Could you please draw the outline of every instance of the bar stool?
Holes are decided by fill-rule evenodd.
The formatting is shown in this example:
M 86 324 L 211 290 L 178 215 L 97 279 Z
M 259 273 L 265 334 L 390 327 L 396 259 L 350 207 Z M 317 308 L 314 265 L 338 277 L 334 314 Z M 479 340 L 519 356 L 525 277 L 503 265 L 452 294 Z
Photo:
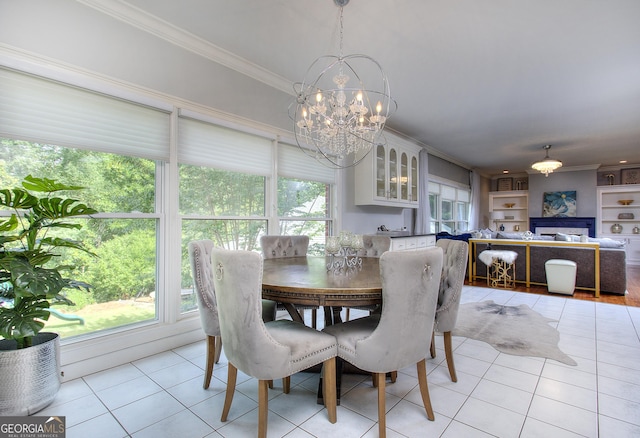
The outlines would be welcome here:
M 483 250 L 478 256 L 479 260 L 483 262 L 487 267 L 487 285 L 494 288 L 498 287 L 507 289 L 511 289 L 515 288 L 515 261 L 517 257 L 517 253 L 513 251 L 495 250 Z

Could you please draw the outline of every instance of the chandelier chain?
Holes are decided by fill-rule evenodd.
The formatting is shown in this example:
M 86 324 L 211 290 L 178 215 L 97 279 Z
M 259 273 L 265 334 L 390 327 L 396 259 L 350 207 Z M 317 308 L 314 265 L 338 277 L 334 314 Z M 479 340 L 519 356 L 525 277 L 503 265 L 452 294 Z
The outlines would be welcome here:
M 341 5 L 340 10 L 340 26 L 339 45 L 339 59 L 343 59 L 343 8 Z

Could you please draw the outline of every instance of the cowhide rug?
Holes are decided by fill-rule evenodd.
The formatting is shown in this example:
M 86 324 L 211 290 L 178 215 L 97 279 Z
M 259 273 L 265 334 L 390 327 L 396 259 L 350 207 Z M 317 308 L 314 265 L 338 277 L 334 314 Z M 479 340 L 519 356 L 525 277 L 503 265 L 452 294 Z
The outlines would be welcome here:
M 535 356 L 553 359 L 568 365 L 577 365 L 576 361 L 558 349 L 559 332 L 548 323 L 556 320 L 547 318 L 536 312 L 524 303 L 518 306 L 506 306 L 497 304 L 492 301 L 481 302 L 461 304 L 459 309 L 456 326 L 452 333 L 455 336 L 460 336 L 482 341 L 490 344 L 497 350 L 504 353 L 523 356 Z

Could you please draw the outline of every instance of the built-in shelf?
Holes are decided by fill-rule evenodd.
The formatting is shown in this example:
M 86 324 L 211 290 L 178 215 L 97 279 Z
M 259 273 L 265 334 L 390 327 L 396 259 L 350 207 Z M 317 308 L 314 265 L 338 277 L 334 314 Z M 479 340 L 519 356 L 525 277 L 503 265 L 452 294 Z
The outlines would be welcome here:
M 528 230 L 528 222 L 529 218 L 528 209 L 528 191 L 520 190 L 514 191 L 498 191 L 489 193 L 489 212 L 502 212 L 506 217 L 495 222 L 491 222 L 489 227 L 495 231 L 503 224 L 505 232 L 523 232 Z M 508 204 L 514 204 L 509 207 Z
M 634 233 L 635 230 L 640 232 L 640 184 L 628 184 L 624 185 L 619 185 L 599 186 L 597 189 L 597 214 L 596 233 L 598 237 L 606 237 L 625 242 L 627 255 L 626 257 L 628 265 L 640 265 L 640 233 Z M 615 233 L 611 231 L 614 224 L 619 224 L 622 228 L 620 233 Z M 617 216 L 621 214 L 632 214 L 634 219 L 622 219 Z M 628 205 L 623 205 L 618 202 L 622 200 L 631 200 L 632 202 Z

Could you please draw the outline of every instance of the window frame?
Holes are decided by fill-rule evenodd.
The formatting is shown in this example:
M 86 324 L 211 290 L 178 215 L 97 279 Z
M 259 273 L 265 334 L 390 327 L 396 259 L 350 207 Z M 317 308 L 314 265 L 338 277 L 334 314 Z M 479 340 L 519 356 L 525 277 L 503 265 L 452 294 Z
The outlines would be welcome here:
M 429 222 L 430 232 L 437 233 L 446 231 L 453 235 L 468 231 L 470 208 L 470 198 L 471 190 L 470 186 L 435 176 L 429 175 L 429 194 L 430 202 L 435 196 L 436 200 L 435 203 L 437 208 L 435 214 L 432 210 Z M 451 219 L 443 219 L 443 203 L 451 203 Z M 458 213 L 460 205 L 465 205 L 466 218 L 462 219 L 458 218 Z

